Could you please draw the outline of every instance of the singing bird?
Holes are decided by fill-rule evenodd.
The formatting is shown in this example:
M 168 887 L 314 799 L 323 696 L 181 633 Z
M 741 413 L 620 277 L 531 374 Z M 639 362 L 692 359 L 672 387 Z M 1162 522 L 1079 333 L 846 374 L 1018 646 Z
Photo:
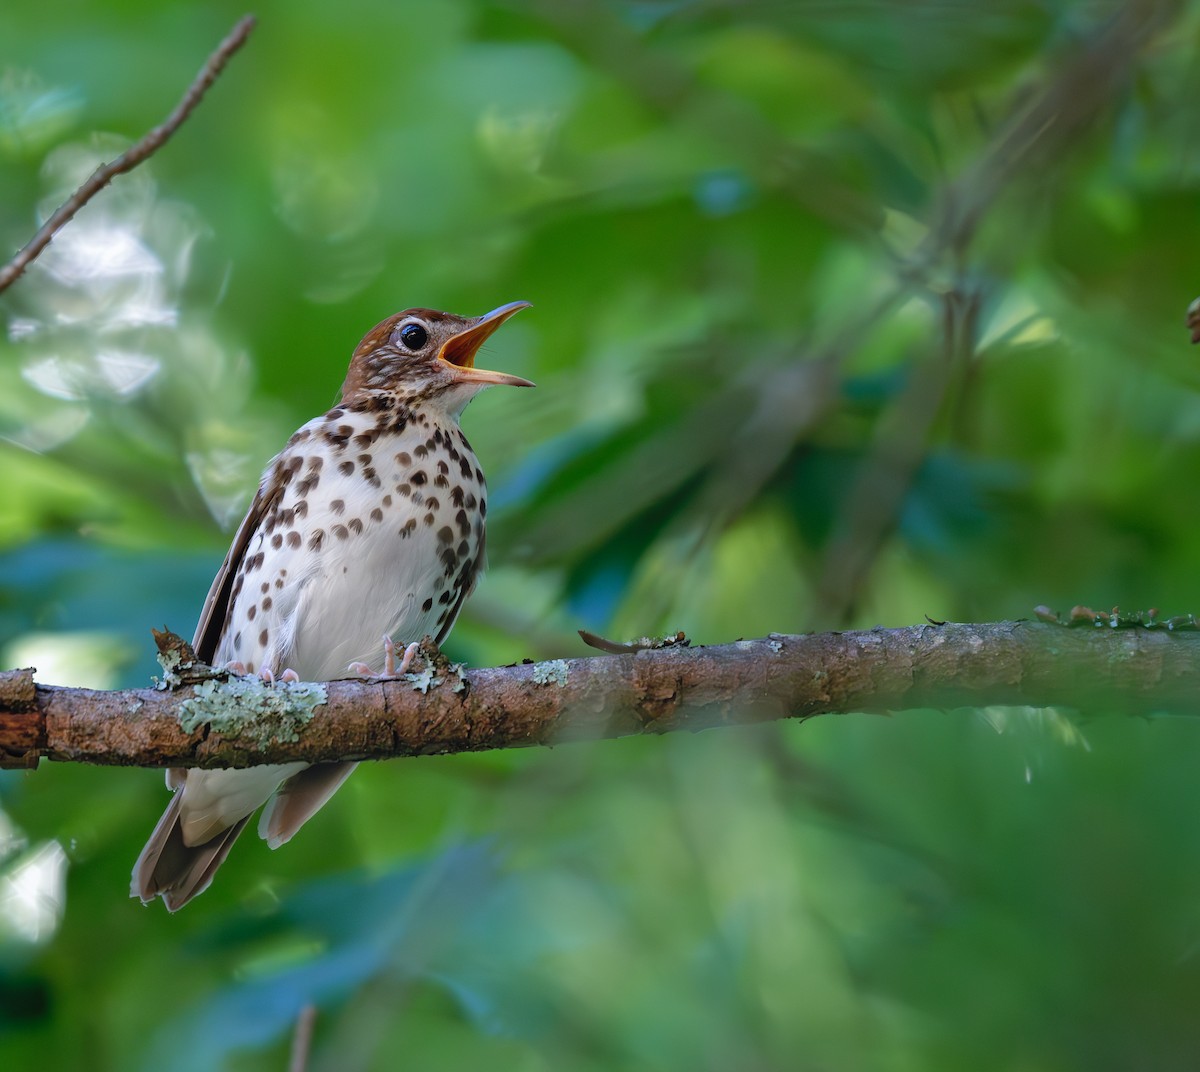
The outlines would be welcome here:
M 486 493 L 483 471 L 459 425 L 461 412 L 478 391 L 492 385 L 533 386 L 527 379 L 474 367 L 476 354 L 487 337 L 528 302 L 512 302 L 473 319 L 420 308 L 393 315 L 368 332 L 354 352 L 337 406 L 301 427 L 266 468 L 254 500 L 208 593 L 193 644 L 199 658 L 215 666 L 234 666 L 270 680 L 279 675 L 320 682 L 364 670 L 385 639 L 390 670 L 391 640 L 412 645 L 427 634 L 443 642 L 484 568 Z M 131 894 L 147 903 L 159 895 L 172 913 L 207 888 L 237 837 L 260 805 L 259 835 L 274 849 L 288 841 L 340 786 L 356 764 L 295 762 L 237 770 L 170 769 L 166 783 L 175 794 L 134 866 Z

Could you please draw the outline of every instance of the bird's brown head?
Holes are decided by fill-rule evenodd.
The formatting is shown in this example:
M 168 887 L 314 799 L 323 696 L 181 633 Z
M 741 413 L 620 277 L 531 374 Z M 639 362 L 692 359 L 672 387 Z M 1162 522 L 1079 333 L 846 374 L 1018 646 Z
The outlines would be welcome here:
M 387 318 L 366 334 L 355 350 L 342 391 L 343 404 L 363 395 L 385 392 L 398 394 L 415 403 L 439 400 L 452 412 L 460 411 L 479 389 L 493 385 L 534 386 L 530 381 L 517 376 L 475 368 L 475 357 L 481 345 L 510 317 L 531 303 L 517 300 L 477 317 L 464 317 L 422 308 L 410 309 Z

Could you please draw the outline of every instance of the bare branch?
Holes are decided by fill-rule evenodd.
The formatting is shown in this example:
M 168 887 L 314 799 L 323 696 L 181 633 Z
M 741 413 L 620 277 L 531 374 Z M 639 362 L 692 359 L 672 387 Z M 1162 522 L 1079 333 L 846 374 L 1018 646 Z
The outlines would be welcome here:
M 170 691 L 140 690 L 106 692 L 33 685 L 31 670 L 0 674 L 0 755 L 15 767 L 46 759 L 109 765 L 223 767 L 302 760 L 316 762 L 472 751 L 715 727 L 836 713 L 999 705 L 1058 706 L 1098 712 L 1195 714 L 1200 706 L 1200 633 L 1141 628 L 1100 629 L 1021 621 L 984 624 L 951 624 L 801 636 L 781 635 L 709 647 L 647 649 L 625 654 L 459 672 L 448 666 L 394 680 L 341 680 L 322 685 L 260 686 L 243 679 L 204 682 Z M 251 720 L 239 705 L 247 702 L 275 710 Z
M 313 1032 L 317 1010 L 315 1005 L 307 1004 L 300 1010 L 295 1027 L 289 1063 L 289 1072 L 307 1072 Z
M 0 268 L 0 292 L 6 290 L 40 254 L 58 231 L 86 204 L 117 175 L 131 171 L 160 148 L 187 119 L 222 72 L 228 61 L 243 45 L 256 24 L 255 16 L 247 15 L 241 19 L 210 56 L 175 108 L 163 123 L 152 129 L 117 159 L 98 167 L 67 201 L 56 210 L 28 243 L 6 264 Z

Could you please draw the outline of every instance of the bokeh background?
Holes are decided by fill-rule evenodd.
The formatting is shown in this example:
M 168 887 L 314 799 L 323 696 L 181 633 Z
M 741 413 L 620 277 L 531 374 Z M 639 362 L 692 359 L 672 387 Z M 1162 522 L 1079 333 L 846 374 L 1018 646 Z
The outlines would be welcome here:
M 492 485 L 491 571 L 446 647 L 474 666 L 583 653 L 576 627 L 621 637 L 682 628 L 698 643 L 786 631 L 1028 616 L 1036 604 L 1200 610 L 1200 371 L 1182 320 L 1200 285 L 1200 11 L 1194 3 L 1044 0 L 411 2 L 263 0 L 252 41 L 169 147 L 85 208 L 0 306 L 0 665 L 35 665 L 46 683 L 140 686 L 154 673 L 150 626 L 188 633 L 261 468 L 296 426 L 332 404 L 356 340 L 386 314 L 416 304 L 473 314 L 518 298 L 535 304 L 490 341 L 482 363 L 536 379 L 536 392 L 487 392 L 464 418 Z M 311 1069 L 1194 1069 L 1200 1054 L 1200 723 L 987 710 L 816 719 L 813 723 L 366 765 L 284 852 L 244 837 L 211 890 L 175 918 L 127 899 L 129 867 L 167 798 L 158 772 L 61 766 L 0 774 L 0 1064 L 8 1068 L 282 1069 L 299 1009 L 318 1005 Z M 159 121 L 243 8 L 237 4 L 7 0 L 0 10 L 0 254 L 14 250 L 85 175 Z

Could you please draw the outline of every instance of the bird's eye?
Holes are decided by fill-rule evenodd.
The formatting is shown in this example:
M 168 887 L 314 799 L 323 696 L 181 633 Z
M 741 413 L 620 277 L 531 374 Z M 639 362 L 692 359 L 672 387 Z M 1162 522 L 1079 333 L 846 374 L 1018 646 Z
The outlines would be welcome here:
M 409 350 L 416 351 L 425 346 L 428 340 L 428 334 L 425 328 L 418 323 L 409 323 L 403 327 L 399 333 L 399 338 L 402 344 Z

